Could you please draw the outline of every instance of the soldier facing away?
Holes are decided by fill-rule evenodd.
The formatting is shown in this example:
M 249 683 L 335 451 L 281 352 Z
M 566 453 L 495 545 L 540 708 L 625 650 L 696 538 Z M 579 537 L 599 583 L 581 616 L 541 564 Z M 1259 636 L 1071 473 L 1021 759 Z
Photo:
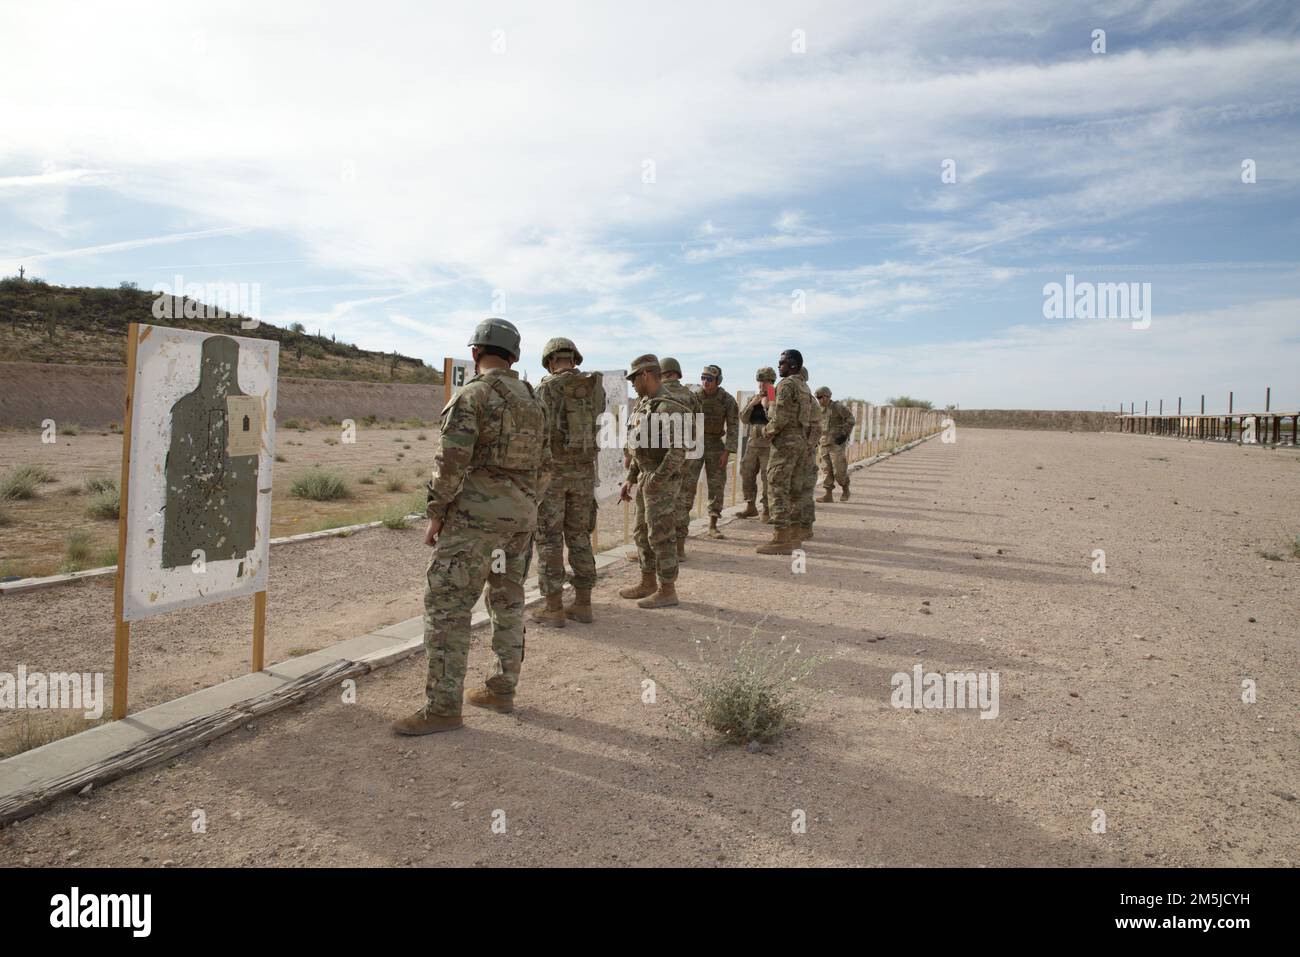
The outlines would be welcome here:
M 739 420 L 747 428 L 745 449 L 740 466 L 742 489 L 747 506 L 737 517 L 746 518 L 761 515 L 756 506 L 758 495 L 758 483 L 761 476 L 763 493 L 762 498 L 761 521 L 770 523 L 770 503 L 766 472 L 770 443 L 763 430 L 768 420 L 764 402 L 767 386 L 774 386 L 777 380 L 776 371 L 770 367 L 762 367 L 756 372 L 757 393 L 749 399 L 739 415 Z
M 730 456 L 736 453 L 738 441 L 738 406 L 734 397 L 720 387 L 722 380 L 722 371 L 719 366 L 710 364 L 703 368 L 700 387 L 691 391 L 699 398 L 704 417 L 704 448 L 702 457 L 687 461 L 683 485 L 683 496 L 693 496 L 697 486 L 701 469 L 705 470 L 708 493 L 709 526 L 707 536 L 716 539 L 725 537 L 716 527 L 722 511 L 727 467 Z
M 794 348 L 781 353 L 778 369 L 782 377 L 776 388 L 776 400 L 765 407 L 769 421 L 764 430 L 771 443 L 767 473 L 774 525 L 773 540 L 757 547 L 756 551 L 762 554 L 789 554 L 801 543 L 799 539 L 800 528 L 794 496 L 798 493 L 808 436 L 811 394 L 802 379 L 796 374 L 802 366 L 802 354 Z
M 469 342 L 477 372 L 442 410 L 441 441 L 427 488 L 428 529 L 424 540 L 435 549 L 427 569 L 424 620 L 424 644 L 428 659 L 425 706 L 393 725 L 395 733 L 420 735 L 460 728 L 472 610 L 486 583 L 496 667 L 484 686 L 468 694 L 470 705 L 510 713 L 524 655 L 524 583 L 530 559 L 539 497 L 544 493 L 550 467 L 545 406 L 510 367 L 519 360 L 520 340 L 516 327 L 501 318 L 481 321 Z
M 591 539 L 597 513 L 595 496 L 599 422 L 607 402 L 600 372 L 581 373 L 582 355 L 570 339 L 553 337 L 543 349 L 542 363 L 549 373 L 537 386 L 536 394 L 547 409 L 549 428 L 548 442 L 552 459 L 552 480 L 538 507 L 538 525 L 539 587 L 545 602 L 530 615 L 533 621 L 562 628 L 568 619 L 592 623 L 591 591 L 596 582 L 596 566 Z M 565 578 L 564 555 L 566 545 L 573 572 L 574 603 L 565 609 L 562 594 Z
M 628 474 L 620 493 L 620 501 L 630 500 L 632 487 L 636 485 L 636 540 L 642 578 L 640 584 L 622 589 L 619 593 L 622 598 L 639 599 L 638 607 L 653 608 L 678 605 L 675 584 L 678 574 L 676 544 L 676 504 L 685 456 L 685 449 L 680 430 L 683 419 L 691 412 L 663 388 L 659 361 L 652 353 L 634 359 L 628 377 L 639 397 L 628 423 Z M 675 439 L 669 434 L 675 421 L 678 430 Z
M 821 408 L 822 430 L 819 452 L 820 463 L 822 467 L 824 494 L 816 500 L 825 504 L 833 501 L 832 491 L 836 482 L 842 487 L 841 501 L 849 500 L 849 478 L 846 447 L 856 422 L 851 410 L 842 402 L 832 400 L 832 391 L 824 386 L 815 391 L 816 398 Z
M 690 511 L 694 500 L 698 471 L 694 472 L 688 481 L 687 475 L 690 470 L 689 458 L 683 468 L 683 475 L 677 499 L 675 542 L 679 563 L 686 561 L 686 542 L 689 532 Z M 681 369 L 678 360 L 670 356 L 659 360 L 664 388 L 672 397 L 686 406 L 693 416 L 703 413 L 700 394 L 681 384 Z

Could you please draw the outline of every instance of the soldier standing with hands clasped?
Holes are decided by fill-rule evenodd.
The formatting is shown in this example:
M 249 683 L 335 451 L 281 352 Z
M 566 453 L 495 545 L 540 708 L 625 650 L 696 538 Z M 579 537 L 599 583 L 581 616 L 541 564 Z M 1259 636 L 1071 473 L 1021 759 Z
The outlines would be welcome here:
M 747 518 L 761 515 L 756 506 L 758 495 L 758 481 L 761 476 L 763 489 L 761 519 L 765 523 L 770 522 L 770 501 L 766 471 L 771 443 L 764 433 L 763 428 L 767 422 L 767 389 L 775 385 L 777 379 L 776 372 L 770 367 L 762 367 L 756 372 L 757 393 L 751 397 L 739 415 L 740 422 L 747 428 L 745 450 L 740 467 L 743 494 L 747 504 L 746 509 L 738 513 L 738 517 Z
M 727 466 L 730 456 L 736 453 L 738 441 L 738 408 L 735 398 L 720 388 L 723 373 L 718 365 L 706 365 L 702 371 L 700 387 L 693 391 L 700 401 L 701 410 L 704 414 L 704 449 L 701 458 L 687 461 L 683 487 L 683 497 L 694 495 L 701 469 L 705 471 L 709 498 L 708 503 L 709 519 L 708 538 L 718 539 L 725 537 L 716 527 L 722 511 Z
M 427 571 L 424 620 L 424 644 L 428 660 L 425 705 L 413 715 L 395 722 L 392 729 L 400 735 L 419 735 L 459 729 L 473 608 L 486 585 L 496 667 L 484 686 L 468 695 L 470 704 L 504 713 L 510 713 L 524 655 L 524 583 L 531 554 L 538 502 L 549 479 L 550 458 L 545 407 L 511 367 L 521 355 L 518 329 L 506 320 L 493 318 L 480 322 L 470 340 L 476 373 L 441 411 L 441 441 L 427 489 L 428 528 L 425 540 L 434 550 Z
M 627 455 L 629 462 L 628 474 L 620 493 L 621 502 L 632 498 L 632 486 L 636 484 L 636 541 L 642 578 L 640 584 L 623 589 L 619 593 L 622 598 L 637 599 L 639 608 L 654 608 L 678 605 L 675 587 L 678 571 L 676 544 L 676 505 L 686 450 L 679 430 L 675 442 L 661 441 L 674 418 L 678 425 L 691 412 L 663 388 L 659 360 L 651 353 L 634 359 L 628 377 L 639 397 L 628 423 Z
M 832 491 L 835 483 L 839 483 L 842 489 L 840 502 L 849 500 L 849 475 L 845 447 L 856 423 L 855 417 L 843 402 L 832 401 L 832 391 L 823 385 L 814 393 L 820 406 L 823 426 L 819 454 L 823 475 L 824 494 L 816 500 L 825 504 L 833 501 Z

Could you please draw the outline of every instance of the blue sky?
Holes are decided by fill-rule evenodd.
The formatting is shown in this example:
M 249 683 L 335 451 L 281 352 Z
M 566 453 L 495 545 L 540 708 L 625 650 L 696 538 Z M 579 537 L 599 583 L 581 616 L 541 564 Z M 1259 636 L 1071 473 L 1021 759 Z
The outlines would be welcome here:
M 874 402 L 902 392 L 964 407 L 1097 408 L 1207 394 L 1207 407 L 1258 405 L 1271 384 L 1275 406 L 1300 407 L 1300 7 L 1287 3 L 789 3 L 611 5 L 541 4 L 131 4 L 110 11 L 49 2 L 12 9 L 0 42 L 0 81 L 10 91 L 0 149 L 0 273 L 29 272 L 59 284 L 260 283 L 262 318 L 436 361 L 459 355 L 477 318 L 496 312 L 520 324 L 530 378 L 540 378 L 540 346 L 553 334 L 575 338 L 592 368 L 617 369 L 645 350 L 678 356 L 689 374 L 714 361 L 736 389 L 788 345 L 803 349 L 815 383 Z M 1153 321 L 1043 318 L 1044 284 L 1150 282 Z M 1242 183 L 1243 161 L 1254 160 L 1256 182 Z M 1105 53 L 1093 52 L 1095 30 L 1105 30 Z M 951 159 L 956 182 L 940 179 Z

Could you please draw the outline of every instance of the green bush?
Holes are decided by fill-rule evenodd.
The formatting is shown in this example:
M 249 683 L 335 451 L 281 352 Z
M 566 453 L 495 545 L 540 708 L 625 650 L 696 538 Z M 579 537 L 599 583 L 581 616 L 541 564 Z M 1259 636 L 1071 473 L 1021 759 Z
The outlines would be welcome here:
M 110 491 L 117 492 L 117 480 L 107 476 L 92 476 L 83 482 L 82 490 L 88 494 L 94 495 Z
M 44 469 L 38 466 L 21 466 L 13 469 L 0 478 L 0 501 L 10 501 L 31 499 L 36 496 L 39 484 L 43 481 L 51 481 L 52 477 L 48 479 L 42 477 L 43 473 L 47 474 Z
M 290 489 L 291 495 L 316 501 L 328 501 L 349 498 L 352 494 L 345 477 L 336 471 L 317 468 L 308 471 L 294 480 Z
M 783 638 L 774 643 L 760 644 L 756 625 L 748 639 L 732 649 L 718 636 L 699 641 L 701 658 L 705 656 L 706 643 L 717 648 L 719 661 L 707 665 L 702 672 L 689 672 L 684 669 L 686 694 L 678 695 L 660 681 L 665 690 L 683 709 L 691 725 L 707 728 L 728 743 L 744 746 L 752 742 L 766 743 L 778 737 L 792 726 L 805 709 L 798 697 L 799 683 L 827 659 L 802 656 L 798 645 Z
M 83 530 L 75 530 L 67 535 L 65 541 L 65 560 L 62 571 L 67 572 L 79 571 L 89 567 L 92 552 L 92 542 L 91 535 Z
M 118 519 L 120 511 L 120 496 L 117 488 L 113 488 L 94 494 L 87 504 L 86 511 L 87 516 L 96 519 Z

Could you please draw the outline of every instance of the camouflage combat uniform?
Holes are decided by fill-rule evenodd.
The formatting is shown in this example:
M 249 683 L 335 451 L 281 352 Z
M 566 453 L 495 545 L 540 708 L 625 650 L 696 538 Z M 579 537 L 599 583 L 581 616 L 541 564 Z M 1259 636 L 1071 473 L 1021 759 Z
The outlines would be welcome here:
M 797 513 L 798 495 L 802 486 L 809 426 L 810 411 L 807 403 L 811 396 L 806 384 L 797 374 L 782 377 L 776 388 L 776 402 L 767 410 L 769 421 L 763 431 L 771 442 L 767 471 L 767 486 L 773 520 L 778 530 L 801 524 Z
M 770 508 L 770 501 L 766 470 L 771 442 L 764 433 L 763 428 L 767 421 L 766 414 L 761 405 L 763 393 L 759 392 L 751 398 L 739 415 L 739 420 L 747 429 L 745 449 L 740 466 L 743 497 L 752 507 L 758 500 L 758 479 L 761 474 L 763 487 L 762 510 L 766 514 Z M 775 382 L 774 372 L 771 381 Z
M 805 454 L 799 474 L 799 491 L 796 510 L 799 524 L 810 530 L 815 520 L 814 494 L 817 481 L 817 452 L 822 434 L 822 423 L 819 406 L 811 392 L 807 390 L 808 371 L 806 365 L 796 374 L 804 381 L 807 394 L 805 400 L 809 422 L 805 447 Z
M 682 496 L 687 503 L 687 510 L 698 486 L 701 469 L 705 471 L 708 494 L 708 514 L 715 519 L 721 516 L 726 482 L 726 472 L 720 461 L 724 451 L 734 456 L 737 450 L 739 409 L 735 398 L 719 385 L 711 397 L 700 387 L 694 387 L 690 390 L 700 403 L 700 409 L 704 414 L 704 448 L 702 457 L 687 460 L 682 485 Z M 679 514 L 678 534 L 684 534 L 689 525 L 689 512 Z M 720 383 L 721 373 L 717 366 L 708 366 L 705 371 L 713 370 Z M 686 514 L 686 523 L 682 523 L 681 514 Z
M 823 471 L 822 483 L 828 493 L 837 482 L 846 491 L 849 486 L 849 478 L 846 448 L 856 422 L 851 410 L 843 402 L 831 400 L 825 408 L 819 410 L 823 426 L 819 454 L 820 463 Z
M 696 487 L 694 477 L 689 482 L 686 477 L 692 460 L 686 459 L 683 464 L 682 475 L 676 495 L 675 514 L 675 541 L 684 541 L 689 532 L 690 511 L 693 505 Z M 675 379 L 665 377 L 662 381 L 663 391 L 687 409 L 689 414 L 694 415 L 703 411 L 698 394 Z M 692 425 L 692 436 L 699 436 Z M 672 361 L 665 358 L 664 362 Z M 697 471 L 692 476 L 698 476 Z
M 652 447 L 649 438 L 654 415 L 690 415 L 690 410 L 670 394 L 663 383 L 655 395 L 639 399 L 633 408 L 628 424 L 627 452 L 631 459 L 626 481 L 636 484 L 636 519 L 635 534 L 639 563 L 643 576 L 656 575 L 661 582 L 674 582 L 679 571 L 676 545 L 677 503 L 686 450 L 679 441 L 672 448 Z M 647 438 L 640 438 L 643 428 Z
M 591 589 L 596 584 L 596 567 L 591 538 L 596 516 L 595 484 L 599 417 L 606 409 L 606 396 L 600 372 L 583 373 L 575 369 L 566 369 L 541 379 L 536 394 L 546 407 L 550 429 L 549 443 L 552 459 L 552 481 L 538 507 L 538 527 L 539 585 L 542 596 L 559 595 L 565 582 L 564 551 L 566 544 L 575 588 Z
M 424 644 L 428 659 L 425 715 L 460 715 L 470 635 L 471 610 L 488 584 L 487 606 L 492 622 L 492 645 L 497 661 L 487 685 L 494 694 L 513 695 L 524 656 L 524 581 L 530 561 L 538 498 L 549 478 L 550 459 L 545 408 L 514 370 L 492 369 L 469 380 L 441 412 L 441 442 L 427 489 L 427 515 L 444 520 L 427 571 L 424 619 Z

